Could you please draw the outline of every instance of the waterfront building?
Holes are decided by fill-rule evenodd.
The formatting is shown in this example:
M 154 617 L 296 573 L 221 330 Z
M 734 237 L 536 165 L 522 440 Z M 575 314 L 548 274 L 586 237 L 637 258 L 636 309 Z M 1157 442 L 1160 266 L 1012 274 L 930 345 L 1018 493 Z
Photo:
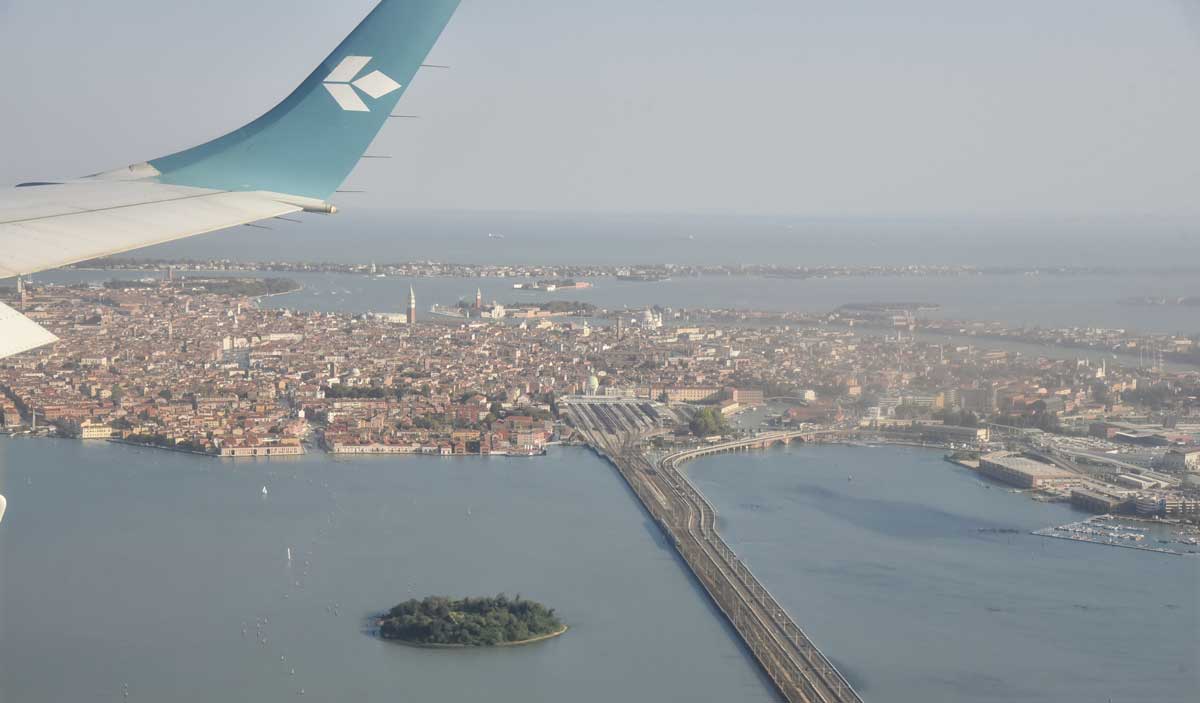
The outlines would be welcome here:
M 960 443 L 964 444 L 987 443 L 990 438 L 990 431 L 983 427 L 964 427 L 951 425 L 921 424 L 914 427 L 920 432 L 923 439 L 927 441 L 943 443 Z
M 1071 505 L 1081 509 L 1100 514 L 1108 514 L 1115 513 L 1129 502 L 1127 494 L 1120 493 L 1115 491 L 1102 491 L 1097 489 L 1077 488 L 1071 491 Z
M 1037 489 L 1078 480 L 1076 475 L 1048 464 L 1023 457 L 1010 452 L 995 452 L 981 457 L 979 470 L 987 476 L 1014 486 Z
M 1136 499 L 1135 504 L 1135 508 L 1138 514 L 1147 516 L 1152 515 L 1158 515 L 1164 512 L 1162 503 L 1158 495 L 1154 494 L 1139 494 Z
M 106 424 L 98 423 L 93 423 L 89 421 L 85 421 L 79 425 L 78 431 L 80 439 L 107 439 L 113 437 L 113 431 L 112 427 Z
M 273 441 L 266 440 L 234 441 L 223 444 L 219 450 L 219 457 L 256 457 L 293 456 L 305 454 L 304 449 L 298 438 L 292 437 L 283 437 Z
M 421 446 L 417 444 L 386 444 L 373 442 L 369 443 L 355 443 L 351 441 L 333 441 L 326 444 L 328 451 L 335 454 L 415 454 L 421 452 Z
M 1180 515 L 1191 516 L 1200 514 L 1200 500 L 1187 497 L 1175 492 L 1146 492 L 1137 494 L 1135 502 L 1135 510 L 1139 515 L 1150 516 L 1159 516 L 1163 515 L 1174 516 Z

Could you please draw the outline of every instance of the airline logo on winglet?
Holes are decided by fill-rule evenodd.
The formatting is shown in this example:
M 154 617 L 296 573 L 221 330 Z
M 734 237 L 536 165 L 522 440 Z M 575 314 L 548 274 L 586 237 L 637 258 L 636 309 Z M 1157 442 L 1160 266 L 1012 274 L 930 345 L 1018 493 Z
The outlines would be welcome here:
M 355 56 L 346 56 L 324 81 L 323 85 L 344 111 L 369 112 L 370 109 L 357 92 L 360 91 L 373 99 L 378 99 L 400 89 L 401 85 L 377 69 L 359 78 L 355 79 L 372 59 L 372 57 Z

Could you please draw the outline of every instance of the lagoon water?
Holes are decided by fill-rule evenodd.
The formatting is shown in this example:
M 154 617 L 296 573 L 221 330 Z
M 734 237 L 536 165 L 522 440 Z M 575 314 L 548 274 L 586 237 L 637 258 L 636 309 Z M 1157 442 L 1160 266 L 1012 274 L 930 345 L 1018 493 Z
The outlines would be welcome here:
M 0 489 L 11 501 L 0 535 L 0 702 L 121 701 L 127 683 L 131 701 L 295 701 L 301 688 L 310 701 L 550 701 L 677 700 L 776 701 L 775 694 L 615 473 L 587 451 L 570 448 L 536 459 L 357 458 L 340 462 L 320 453 L 293 460 L 232 462 L 103 443 L 0 438 Z M 422 650 L 380 641 L 363 633 L 364 618 L 415 595 L 503 593 L 532 597 L 557 609 L 572 628 L 564 637 L 527 647 L 465 651 Z M 267 643 L 259 645 L 255 622 L 267 618 L 262 631 Z
M 735 277 L 682 278 L 661 283 L 634 283 L 600 279 L 592 290 L 559 292 L 546 296 L 515 293 L 504 279 L 370 279 L 360 276 L 286 274 L 306 284 L 306 292 L 272 299 L 269 305 L 326 311 L 395 311 L 405 308 L 409 283 L 416 285 L 420 308 L 472 298 L 481 285 L 485 299 L 509 302 L 550 297 L 586 301 L 605 308 L 706 307 L 822 312 L 853 302 L 908 301 L 936 303 L 942 309 L 928 314 L 955 319 L 995 320 L 1017 325 L 1117 327 L 1144 332 L 1195 334 L 1200 332 L 1200 315 L 1195 307 L 1120 305 L 1122 298 L 1146 296 L 1180 297 L 1200 295 L 1200 221 L 1142 217 L 1121 220 L 1019 219 L 818 218 L 705 214 L 629 214 L 375 210 L 344 202 L 345 213 L 334 216 L 303 216 L 303 225 L 274 221 L 272 230 L 237 228 L 138 250 L 129 257 L 347 263 L 433 261 L 460 263 L 622 265 L 674 263 L 700 265 L 772 264 L 818 266 L 912 265 L 921 264 L 1030 268 L 1095 267 L 1125 270 L 1121 275 L 1080 275 L 832 278 L 803 280 Z M 61 271 L 36 275 L 37 280 L 64 281 L 131 277 L 129 273 Z
M 1195 699 L 1200 683 L 1200 559 L 1041 538 L 1027 532 L 1084 517 L 1065 505 L 1038 503 L 942 460 L 940 452 L 910 448 L 819 446 L 712 457 L 687 465 L 688 475 L 719 511 L 719 528 L 733 548 L 870 702 L 914 703 L 927 701 L 1085 703 L 1111 701 L 1178 703 Z M 980 529 L 1019 529 L 1019 534 L 979 533 Z
M 776 701 L 772 689 L 613 470 L 584 449 L 558 449 L 539 459 L 336 458 L 320 454 L 281 461 L 224 461 L 110 444 L 0 438 L 0 488 L 11 500 L 0 536 L 0 701 L 122 700 L 126 682 L 133 701 L 295 700 L 300 689 L 313 700 L 495 701 Z M 1039 528 L 1077 517 L 1063 506 L 1038 504 L 994 487 L 922 450 L 809 447 L 711 458 L 687 466 L 690 475 L 721 511 L 721 530 L 759 576 L 871 701 L 1183 701 L 1196 690 L 1198 560 L 1015 535 L 982 535 L 977 527 Z M 381 642 L 363 633 L 364 617 L 411 596 L 501 592 L 525 594 L 557 608 L 573 629 L 564 637 L 526 648 L 485 651 L 429 651 Z M 268 619 L 260 645 L 255 622 Z
M 1119 328 L 1148 333 L 1200 334 L 1200 312 L 1190 306 L 1142 306 L 1119 304 L 1123 298 L 1142 296 L 1181 297 L 1200 294 L 1200 273 L 1043 276 L 995 275 L 908 277 L 893 276 L 798 279 L 716 276 L 685 277 L 659 282 L 629 282 L 606 278 L 591 279 L 594 288 L 547 293 L 514 290 L 511 278 L 374 278 L 363 275 L 289 272 L 269 275 L 291 278 L 303 285 L 303 290 L 263 300 L 268 307 L 323 311 L 382 312 L 406 310 L 410 285 L 415 289 L 421 312 L 434 303 L 450 306 L 461 300 L 473 300 L 478 289 L 486 300 L 508 304 L 552 300 L 579 300 L 606 309 L 641 309 L 653 305 L 675 308 L 723 308 L 826 313 L 844 304 L 889 301 L 925 302 L 941 306 L 936 310 L 920 312 L 921 316 L 962 320 L 999 321 L 1019 326 Z M 153 272 L 64 270 L 36 275 L 36 280 L 63 284 L 152 277 Z M 212 275 L 234 276 L 251 274 L 219 272 Z

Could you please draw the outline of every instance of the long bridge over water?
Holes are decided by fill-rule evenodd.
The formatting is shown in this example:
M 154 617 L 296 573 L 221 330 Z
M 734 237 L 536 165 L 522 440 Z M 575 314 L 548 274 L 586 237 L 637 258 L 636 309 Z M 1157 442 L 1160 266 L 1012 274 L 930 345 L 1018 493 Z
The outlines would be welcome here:
M 678 468 L 688 460 L 716 453 L 764 448 L 793 441 L 814 441 L 833 432 L 794 431 L 766 433 L 749 438 L 688 449 L 652 461 L 637 445 L 644 435 L 635 431 L 617 430 L 610 418 L 601 417 L 607 410 L 583 402 L 569 407 L 577 428 L 586 436 L 591 446 L 615 466 L 649 513 L 662 528 L 700 582 L 786 700 L 790 703 L 862 703 L 852 686 L 716 532 L 716 511 Z

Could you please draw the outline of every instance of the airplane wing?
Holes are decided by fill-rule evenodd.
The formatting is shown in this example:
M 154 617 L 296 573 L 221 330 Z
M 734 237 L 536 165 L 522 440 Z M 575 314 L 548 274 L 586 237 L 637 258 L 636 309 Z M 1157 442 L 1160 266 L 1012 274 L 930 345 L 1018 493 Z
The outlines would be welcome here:
M 140 164 L 67 182 L 31 183 L 0 191 L 0 279 L 25 275 L 73 263 L 301 211 L 333 214 L 337 209 L 327 201 L 358 162 L 389 116 L 458 6 L 460 0 L 383 0 L 298 88 L 273 109 L 247 125 L 204 144 Z M 53 335 L 7 306 L 0 306 L 0 358 L 54 341 Z
M 307 199 L 257 192 L 236 192 L 144 182 L 80 181 L 75 182 L 18 187 L 0 197 L 0 278 L 19 276 L 133 249 L 303 210 Z M 321 201 L 312 200 L 308 209 L 317 209 Z
M 57 341 L 57 337 L 36 323 L 5 304 L 0 303 L 0 359 L 5 357 L 26 351 Z

